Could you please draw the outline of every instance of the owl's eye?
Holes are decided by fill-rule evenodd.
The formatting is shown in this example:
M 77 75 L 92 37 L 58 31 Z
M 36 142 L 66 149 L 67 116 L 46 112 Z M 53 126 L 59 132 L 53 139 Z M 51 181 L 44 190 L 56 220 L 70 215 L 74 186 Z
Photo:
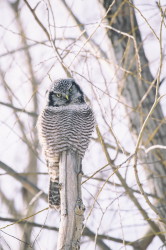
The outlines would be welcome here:
M 61 97 L 61 94 L 56 94 L 57 97 Z
M 69 90 L 70 94 L 72 91 L 72 86 Z

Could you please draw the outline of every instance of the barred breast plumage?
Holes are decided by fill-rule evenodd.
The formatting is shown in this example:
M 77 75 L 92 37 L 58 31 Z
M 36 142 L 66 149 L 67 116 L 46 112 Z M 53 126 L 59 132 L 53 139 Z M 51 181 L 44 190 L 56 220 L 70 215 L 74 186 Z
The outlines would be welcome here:
M 55 156 L 55 153 L 59 153 L 66 150 L 70 149 L 79 153 L 82 158 L 89 144 L 90 137 L 92 133 L 94 126 L 94 119 L 92 111 L 85 103 L 81 105 L 71 105 L 54 108 L 47 107 L 43 111 L 40 117 L 40 127 L 39 131 L 41 139 L 42 144 L 47 157 L 51 158 Z
M 48 105 L 44 109 L 39 117 L 38 122 L 38 128 L 40 141 L 43 147 L 45 153 L 50 179 L 49 201 L 50 207 L 58 208 L 60 203 L 59 190 L 59 161 L 60 153 L 67 150 L 75 151 L 83 158 L 84 155 L 89 143 L 92 132 L 94 128 L 94 116 L 91 108 L 85 103 L 83 93 L 79 86 L 77 85 L 73 79 L 61 79 L 53 85 L 52 89 L 49 92 L 48 101 L 49 99 Z M 64 100 L 57 99 L 61 96 Z M 68 91 L 72 88 L 72 92 Z M 67 84 L 65 86 L 65 80 Z

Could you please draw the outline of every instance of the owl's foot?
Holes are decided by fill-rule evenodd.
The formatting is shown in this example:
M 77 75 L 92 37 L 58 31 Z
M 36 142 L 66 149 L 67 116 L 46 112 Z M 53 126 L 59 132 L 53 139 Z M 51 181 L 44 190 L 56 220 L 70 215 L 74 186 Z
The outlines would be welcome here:
M 53 205 L 49 203 L 49 208 L 56 210 L 59 212 L 60 212 L 60 204 L 59 206 L 57 205 Z
M 78 198 L 76 204 L 75 208 L 75 212 L 76 214 L 81 216 L 81 214 L 82 216 L 85 210 L 85 207 L 82 201 L 82 199 Z

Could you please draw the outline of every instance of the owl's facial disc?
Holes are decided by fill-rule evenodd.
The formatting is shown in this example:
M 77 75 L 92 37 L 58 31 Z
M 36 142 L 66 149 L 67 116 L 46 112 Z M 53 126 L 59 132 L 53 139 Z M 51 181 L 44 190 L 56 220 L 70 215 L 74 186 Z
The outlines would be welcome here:
M 78 84 L 73 80 L 75 79 L 59 79 L 61 80 L 57 80 L 52 86 L 49 93 L 48 98 L 48 106 L 56 107 L 69 105 L 72 104 L 80 104 L 85 102 L 84 100 L 84 96 L 82 91 Z

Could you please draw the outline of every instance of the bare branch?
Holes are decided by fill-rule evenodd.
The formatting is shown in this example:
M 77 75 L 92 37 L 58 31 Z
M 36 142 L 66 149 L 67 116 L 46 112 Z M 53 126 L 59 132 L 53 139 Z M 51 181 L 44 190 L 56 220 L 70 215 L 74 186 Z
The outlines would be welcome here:
M 31 12 L 36 21 L 39 25 L 46 35 L 48 39 L 51 43 L 54 50 L 58 59 L 67 75 L 67 76 L 71 77 L 71 74 L 68 67 L 65 65 L 55 45 L 55 44 L 46 28 L 42 23 L 37 16 L 35 12 L 35 8 L 34 10 L 30 5 L 27 0 L 24 0 L 25 3 Z
M 108 162 L 115 172 L 115 173 L 121 182 L 123 186 L 131 200 L 133 202 L 140 212 L 145 220 L 146 220 L 151 227 L 154 232 L 159 236 L 162 241 L 164 241 L 164 237 L 162 235 L 158 235 L 158 227 L 153 221 L 149 220 L 149 217 L 145 210 L 143 209 L 141 205 L 128 186 L 126 182 L 122 176 L 121 176 L 120 172 L 116 169 L 115 168 L 112 163 L 113 163 L 110 157 L 107 149 L 105 145 L 104 140 L 102 136 L 98 127 L 97 128 L 98 134 L 106 157 Z
M 10 175 L 22 184 L 24 188 L 25 188 L 31 193 L 34 195 L 38 194 L 38 193 L 42 191 L 34 184 L 25 178 L 26 177 L 21 176 L 15 171 L 10 167 L 4 163 L 0 161 L 0 168 L 7 172 Z M 43 193 L 39 196 L 47 202 L 47 196 L 44 192 L 44 191 L 41 192 Z
M 37 117 L 38 115 L 36 113 L 27 111 L 24 109 L 18 108 L 9 103 L 1 102 L 0 100 L 0 104 L 9 108 L 13 109 L 18 112 L 22 112 L 27 114 L 33 117 Z

